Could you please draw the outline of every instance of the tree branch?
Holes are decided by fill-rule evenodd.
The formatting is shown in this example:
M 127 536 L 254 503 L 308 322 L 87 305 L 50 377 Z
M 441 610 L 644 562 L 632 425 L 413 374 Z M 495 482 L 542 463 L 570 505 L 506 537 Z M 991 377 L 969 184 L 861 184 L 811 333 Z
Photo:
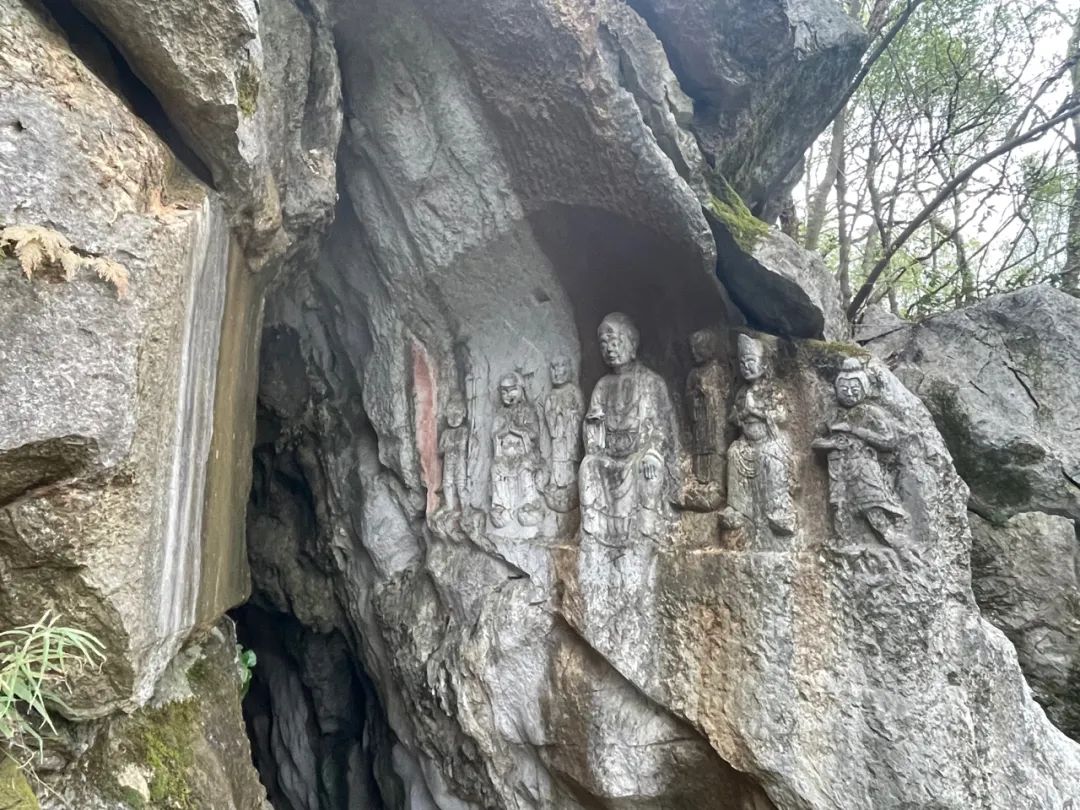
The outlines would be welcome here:
M 1049 119 L 1006 142 L 974 161 L 954 176 L 924 208 L 910 222 L 901 234 L 891 242 L 868 276 L 848 307 L 847 315 L 853 322 L 870 295 L 876 282 L 899 250 L 953 193 L 965 183 L 981 168 L 1001 156 L 1007 154 L 1018 147 L 1035 140 L 1062 122 L 1080 114 L 1080 103 L 1070 98 L 1070 103 Z

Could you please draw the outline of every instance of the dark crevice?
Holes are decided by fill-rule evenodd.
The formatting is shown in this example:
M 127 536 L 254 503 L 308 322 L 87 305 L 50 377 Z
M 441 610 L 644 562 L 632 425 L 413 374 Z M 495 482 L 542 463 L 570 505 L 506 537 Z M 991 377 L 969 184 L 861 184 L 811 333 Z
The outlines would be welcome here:
M 206 165 L 184 140 L 179 131 L 170 120 L 161 104 L 152 91 L 138 77 L 119 50 L 93 21 L 76 8 L 71 0 L 40 0 L 41 4 L 65 34 L 75 55 L 128 106 L 131 111 L 146 123 L 171 150 L 178 161 L 206 186 L 214 188 L 211 172 Z
M 255 765 L 274 810 L 389 810 L 400 806 L 400 788 L 393 775 L 392 755 L 395 740 L 374 684 L 364 667 L 356 630 L 336 592 L 341 573 L 323 545 L 319 516 L 322 512 L 320 474 L 310 463 L 320 438 L 303 426 L 300 411 L 281 412 L 265 399 L 259 399 L 252 488 L 248 509 L 248 548 L 253 577 L 253 595 L 247 604 L 233 611 L 239 642 L 257 655 L 251 684 L 242 706 Z M 296 384 L 285 401 L 295 408 L 308 398 L 299 347 L 290 334 L 270 329 L 264 334 L 263 361 L 270 355 L 290 369 L 287 378 Z
M 372 724 L 384 722 L 371 709 L 378 706 L 370 679 L 356 666 L 345 638 L 339 632 L 317 633 L 302 625 L 296 617 L 250 603 L 234 612 L 240 644 L 257 654 L 251 684 L 242 704 L 254 761 L 274 810 L 335 810 L 354 807 L 376 810 L 386 809 L 375 774 L 368 741 Z

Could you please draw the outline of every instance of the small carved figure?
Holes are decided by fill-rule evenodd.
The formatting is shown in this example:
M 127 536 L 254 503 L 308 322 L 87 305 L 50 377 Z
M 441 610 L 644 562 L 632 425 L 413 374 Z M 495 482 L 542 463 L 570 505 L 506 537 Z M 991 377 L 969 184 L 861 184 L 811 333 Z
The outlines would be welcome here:
M 499 381 L 499 394 L 502 407 L 496 415 L 493 433 L 493 460 L 491 470 L 492 497 L 491 502 L 491 521 L 498 528 L 505 528 L 515 520 L 523 526 L 535 526 L 542 519 L 536 478 L 540 471 L 539 419 L 535 410 L 526 397 L 524 382 L 520 374 L 510 372 Z
M 725 376 L 718 360 L 720 353 L 720 338 L 714 330 L 702 330 L 692 334 L 689 341 L 695 366 L 689 373 L 687 381 L 687 394 L 690 406 L 693 470 L 695 477 L 702 483 L 719 482 L 722 473 L 721 452 L 722 436 L 720 430 L 724 381 Z
M 840 407 L 838 418 L 828 426 L 829 436 L 813 441 L 813 448 L 827 451 L 830 486 L 830 498 L 837 535 L 848 544 L 856 544 L 867 525 L 878 539 L 892 543 L 897 525 L 907 520 L 907 515 L 897 498 L 880 456 L 894 451 L 898 448 L 898 439 L 885 411 L 868 400 L 871 389 L 869 377 L 858 359 L 847 357 L 835 382 L 836 399 Z
M 465 405 L 459 395 L 453 395 L 446 406 L 446 424 L 439 439 L 439 451 L 442 457 L 442 488 L 445 508 L 454 511 L 461 511 L 467 503 L 467 474 L 470 428 L 465 422 L 466 418 Z
M 728 449 L 728 505 L 721 518 L 722 526 L 743 530 L 751 539 L 753 548 L 774 547 L 776 538 L 790 536 L 796 531 L 796 515 L 792 498 L 791 453 L 790 444 L 782 428 L 787 416 L 783 395 L 770 381 L 764 344 L 748 335 L 740 334 L 738 340 L 739 373 L 743 381 L 734 401 L 732 420 L 741 432 Z
M 670 515 L 670 502 L 676 476 L 677 435 L 669 392 L 663 379 L 636 359 L 640 335 L 629 317 L 621 313 L 612 313 L 604 318 L 597 332 L 604 361 L 611 370 L 594 388 L 584 428 L 584 437 L 587 453 L 580 467 L 579 480 L 583 532 L 606 543 L 616 545 L 626 543 L 635 531 L 647 536 L 657 535 Z
M 572 382 L 572 367 L 568 358 L 561 356 L 550 362 L 550 374 L 552 389 L 544 403 L 545 420 L 551 441 L 551 485 L 560 489 L 576 483 L 577 466 L 581 458 L 580 426 L 584 409 L 583 395 L 577 384 Z

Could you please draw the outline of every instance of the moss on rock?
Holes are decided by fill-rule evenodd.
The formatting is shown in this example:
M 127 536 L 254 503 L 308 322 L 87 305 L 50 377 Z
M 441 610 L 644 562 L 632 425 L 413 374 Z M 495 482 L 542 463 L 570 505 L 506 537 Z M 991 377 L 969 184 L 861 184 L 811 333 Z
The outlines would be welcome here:
M 4 810 L 40 810 L 40 805 L 26 777 L 19 768 L 15 761 L 5 755 L 0 757 L 0 807 Z
M 720 196 L 711 195 L 709 209 L 727 229 L 738 246 L 747 253 L 752 253 L 757 244 L 770 230 L 769 225 L 755 217 L 739 195 L 726 180 L 720 178 Z
M 165 810 L 196 810 L 199 806 L 193 801 L 189 772 L 195 764 L 194 751 L 199 721 L 198 707 L 194 699 L 170 703 L 158 708 L 147 710 L 138 715 L 130 732 L 128 743 L 132 755 L 152 771 L 149 783 L 151 806 Z

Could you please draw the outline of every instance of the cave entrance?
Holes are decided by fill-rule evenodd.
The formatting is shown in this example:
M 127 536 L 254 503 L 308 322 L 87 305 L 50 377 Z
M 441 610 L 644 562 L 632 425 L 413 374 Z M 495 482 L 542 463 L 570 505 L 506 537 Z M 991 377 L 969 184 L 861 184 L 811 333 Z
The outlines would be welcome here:
M 284 437 L 282 415 L 260 399 L 254 452 L 253 483 L 248 509 L 248 553 L 254 579 L 251 600 L 231 612 L 241 646 L 256 657 L 242 707 L 255 765 L 274 810 L 380 810 L 402 806 L 402 793 L 391 763 L 394 741 L 379 698 L 359 656 L 360 642 L 345 616 L 335 592 L 338 571 L 319 548 L 317 486 L 312 486 L 311 443 L 319 440 L 313 435 Z M 264 338 L 262 355 L 288 360 L 298 345 L 288 337 L 271 331 Z

